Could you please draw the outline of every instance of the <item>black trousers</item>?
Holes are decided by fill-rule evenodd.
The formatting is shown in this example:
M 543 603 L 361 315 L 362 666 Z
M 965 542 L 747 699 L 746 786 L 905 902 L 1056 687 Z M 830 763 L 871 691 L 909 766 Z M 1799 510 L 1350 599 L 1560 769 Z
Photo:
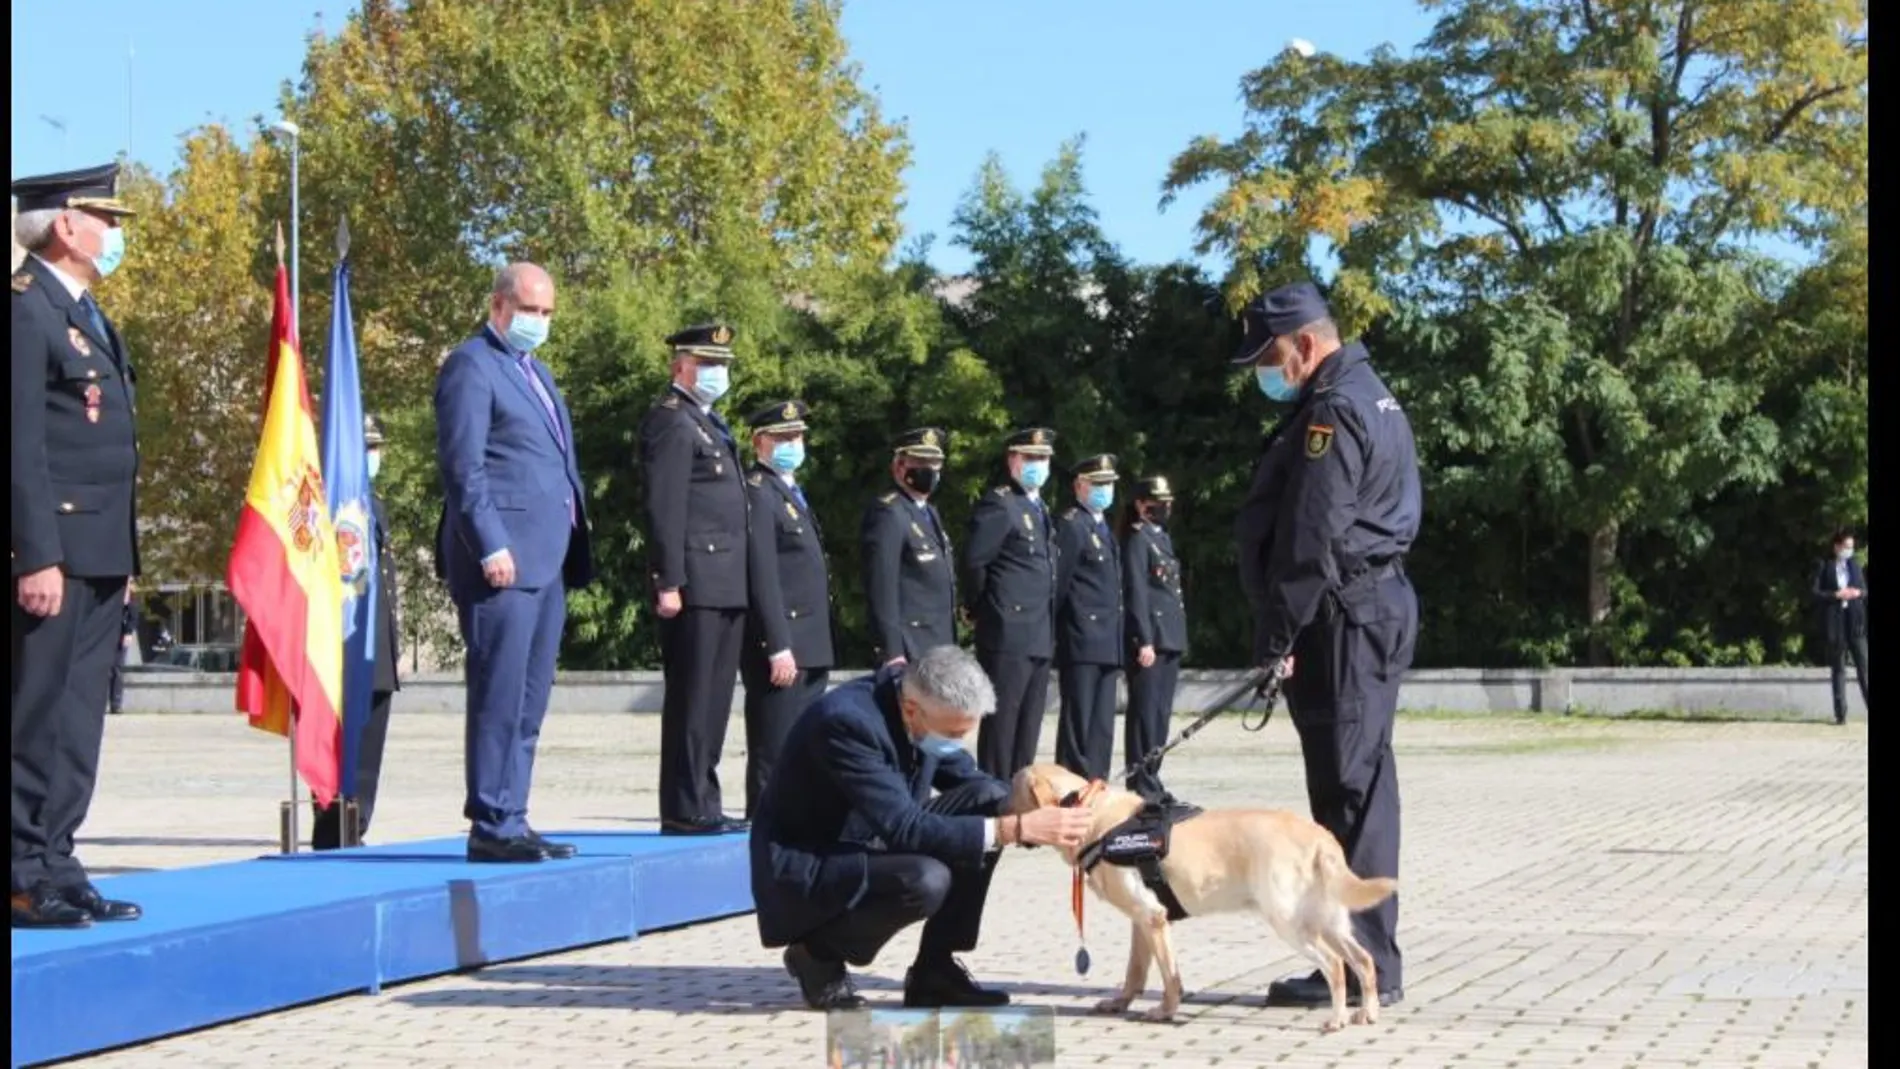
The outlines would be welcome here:
M 129 651 L 122 637 L 111 665 L 108 707 L 111 713 L 118 713 L 123 710 L 125 670 Z
M 112 662 L 120 646 L 126 578 L 65 578 L 61 611 L 50 618 L 26 614 L 15 601 L 11 608 L 12 700 L 11 891 L 18 893 L 44 881 L 61 887 L 83 885 L 89 878 L 73 854 L 75 833 L 85 820 L 93 795 L 103 737 Z
M 1107 778 L 1113 758 L 1117 684 L 1120 674 L 1119 666 L 1088 664 L 1069 664 L 1057 672 L 1060 703 L 1056 749 L 1056 761 L 1072 772 L 1091 779 Z
M 661 820 L 710 822 L 725 819 L 717 770 L 731 716 L 731 705 L 738 672 L 745 617 L 745 610 L 688 607 L 670 620 L 660 620 L 664 681 L 659 786 L 659 807 Z
M 1154 663 L 1146 669 L 1131 661 L 1127 669 L 1129 698 L 1124 727 L 1125 760 L 1132 764 L 1167 742 L 1178 683 L 1182 653 L 1156 649 Z M 1160 763 L 1136 773 L 1128 780 L 1128 789 L 1151 801 L 1158 800 L 1166 793 L 1159 776 Z
M 387 691 L 374 691 L 358 747 L 355 786 L 355 799 L 358 804 L 361 834 L 367 836 L 376 800 L 393 694 Z M 338 849 L 342 844 L 342 808 L 340 802 L 333 802 L 329 807 L 315 807 L 311 844 L 314 850 Z
M 1380 580 L 1371 598 L 1348 614 L 1328 595 L 1315 622 L 1303 631 L 1295 645 L 1295 672 L 1286 685 L 1290 711 L 1302 745 L 1307 788 L 1313 819 L 1334 833 L 1343 846 L 1350 869 L 1361 877 L 1399 877 L 1401 805 L 1392 742 L 1400 682 L 1417 640 L 1417 603 L 1409 581 L 1401 575 Z M 1398 896 L 1394 895 L 1374 909 L 1353 915 L 1356 936 L 1375 960 L 1382 991 L 1403 987 L 1402 957 L 1396 939 Z
M 782 689 L 771 684 L 769 660 L 762 651 L 747 651 L 741 658 L 740 670 L 745 689 L 744 711 L 746 738 L 746 789 L 745 818 L 751 821 L 791 728 L 801 713 L 826 692 L 830 668 L 799 668 L 794 682 Z
M 1872 709 L 1867 700 L 1868 657 L 1866 636 L 1862 633 L 1831 641 L 1829 645 L 1828 661 L 1831 673 L 1831 683 L 1836 721 L 1845 721 L 1847 714 L 1847 701 L 1845 683 L 1845 662 L 1851 656 L 1855 669 L 1858 686 L 1865 708 Z
M 981 721 L 977 748 L 979 765 L 983 771 L 999 779 L 1008 780 L 1019 770 L 1035 762 L 1046 705 L 1050 660 L 1045 657 L 1029 657 L 1011 653 L 978 649 L 977 659 L 992 682 L 997 701 L 997 711 Z
M 908 925 L 924 920 L 917 957 L 919 964 L 941 963 L 976 946 L 990 882 L 999 853 L 991 851 L 977 867 L 952 867 L 932 857 L 912 854 L 870 853 L 867 858 L 868 887 L 856 906 L 798 940 L 816 959 L 867 967 L 887 942 Z M 937 796 L 925 804 L 930 811 L 947 815 L 995 815 L 999 803 L 992 784 L 969 784 Z

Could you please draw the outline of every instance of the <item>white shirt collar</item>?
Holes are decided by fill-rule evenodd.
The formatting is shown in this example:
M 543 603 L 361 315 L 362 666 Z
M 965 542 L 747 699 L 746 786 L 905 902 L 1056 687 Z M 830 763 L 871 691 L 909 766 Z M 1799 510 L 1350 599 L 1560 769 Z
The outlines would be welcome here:
M 31 255 L 42 267 L 53 275 L 69 293 L 76 302 L 87 292 L 87 286 L 58 268 L 49 261 L 35 253 Z

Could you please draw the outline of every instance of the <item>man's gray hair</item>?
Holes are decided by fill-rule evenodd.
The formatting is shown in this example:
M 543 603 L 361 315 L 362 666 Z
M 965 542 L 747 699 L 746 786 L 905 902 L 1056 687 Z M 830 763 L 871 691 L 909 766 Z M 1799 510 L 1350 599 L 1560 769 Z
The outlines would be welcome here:
M 491 294 L 513 300 L 517 298 L 522 281 L 536 272 L 546 273 L 544 269 L 533 263 L 523 261 L 511 263 L 505 266 L 496 274 Z
M 53 225 L 65 209 L 49 208 L 19 213 L 14 220 L 14 236 L 19 245 L 27 252 L 42 252 L 50 243 L 53 236 Z
M 994 713 L 996 705 L 994 687 L 979 663 L 971 654 L 953 644 L 931 648 L 907 666 L 902 688 L 910 695 L 930 705 L 946 706 L 970 715 L 982 717 Z

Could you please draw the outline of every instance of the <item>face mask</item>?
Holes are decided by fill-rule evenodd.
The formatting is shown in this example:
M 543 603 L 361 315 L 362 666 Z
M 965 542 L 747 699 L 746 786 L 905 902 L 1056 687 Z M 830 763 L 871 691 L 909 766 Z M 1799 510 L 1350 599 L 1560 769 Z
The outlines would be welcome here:
M 723 396 L 729 388 L 729 370 L 724 364 L 709 364 L 698 367 L 693 393 L 702 403 L 710 405 Z
M 1048 471 L 1048 462 L 1045 460 L 1025 461 L 1022 466 L 1019 482 L 1025 490 L 1032 491 L 1039 490 L 1046 482 Z
M 939 469 L 917 467 L 905 470 L 902 476 L 902 481 L 905 486 L 918 493 L 927 495 L 933 492 L 940 483 L 941 473 Z
M 374 480 L 377 476 L 380 466 L 381 455 L 379 451 L 371 451 L 366 454 L 367 472 L 370 479 Z
M 941 759 L 962 750 L 964 745 L 958 740 L 932 732 L 923 728 L 912 742 L 920 752 Z
M 1157 503 L 1148 507 L 1146 514 L 1149 522 L 1158 525 L 1165 525 L 1171 517 L 1171 505 L 1166 503 Z
M 550 329 L 549 317 L 528 315 L 517 311 L 512 317 L 505 335 L 505 340 L 516 350 L 523 353 L 531 352 L 546 342 Z
M 1087 507 L 1091 510 L 1097 512 L 1104 512 L 1113 504 L 1114 494 L 1112 487 L 1102 486 L 1090 487 L 1085 500 Z
M 1854 555 L 1854 549 L 1839 549 L 1837 553 L 1838 558 L 1843 561 L 1851 560 Z
M 1279 402 L 1293 401 L 1299 394 L 1299 387 L 1287 381 L 1283 366 L 1272 367 L 1256 367 L 1255 372 L 1258 386 L 1262 393 L 1271 400 Z
M 770 462 L 775 471 L 785 474 L 789 474 L 797 470 L 802 464 L 805 458 L 805 449 L 802 441 L 789 441 L 775 444 L 770 452 Z
M 125 242 L 122 228 L 112 227 L 102 231 L 102 244 L 100 254 L 92 262 L 101 280 L 113 273 L 123 260 L 125 253 Z

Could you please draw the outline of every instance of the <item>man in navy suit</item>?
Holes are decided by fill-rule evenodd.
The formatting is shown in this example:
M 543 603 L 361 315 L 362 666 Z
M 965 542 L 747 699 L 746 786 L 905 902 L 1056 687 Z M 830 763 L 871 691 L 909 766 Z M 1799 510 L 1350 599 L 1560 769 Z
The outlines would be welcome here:
M 1863 570 L 1855 558 L 1856 543 L 1853 533 L 1843 529 L 1835 534 L 1832 542 L 1833 556 L 1822 564 L 1814 580 L 1812 591 L 1823 615 L 1823 627 L 1830 670 L 1836 725 L 1844 725 L 1847 715 L 1844 661 L 1851 654 L 1863 703 L 1867 707 L 1866 581 Z
M 565 590 L 591 582 L 593 569 L 581 479 L 575 463 L 572 421 L 547 368 L 530 354 L 546 340 L 555 303 L 554 281 L 540 266 L 516 262 L 498 273 L 491 297 L 489 319 L 482 331 L 452 352 L 438 374 L 435 396 L 438 460 L 446 497 L 438 537 L 437 571 L 448 583 L 466 650 L 466 817 L 471 823 L 467 852 L 471 862 L 532 862 L 574 856 L 574 846 L 546 841 L 527 824 L 527 802 L 536 745 L 548 704 L 565 616 Z
M 1006 816 L 1010 785 L 979 770 L 963 742 L 996 707 L 995 691 L 976 659 L 955 646 L 937 646 L 910 662 L 840 686 L 810 706 L 793 726 L 771 775 L 751 833 L 751 880 L 762 944 L 785 948 L 784 961 L 811 1009 L 848 1009 L 861 1005 L 845 966 L 865 967 L 900 929 L 924 920 L 918 954 L 906 977 L 904 1005 L 918 1008 L 999 1006 L 1008 1003 L 1007 993 L 978 986 L 951 955 L 974 948 L 997 849 L 1007 844 L 1076 845 L 1093 819 L 1086 809 L 1054 806 Z

